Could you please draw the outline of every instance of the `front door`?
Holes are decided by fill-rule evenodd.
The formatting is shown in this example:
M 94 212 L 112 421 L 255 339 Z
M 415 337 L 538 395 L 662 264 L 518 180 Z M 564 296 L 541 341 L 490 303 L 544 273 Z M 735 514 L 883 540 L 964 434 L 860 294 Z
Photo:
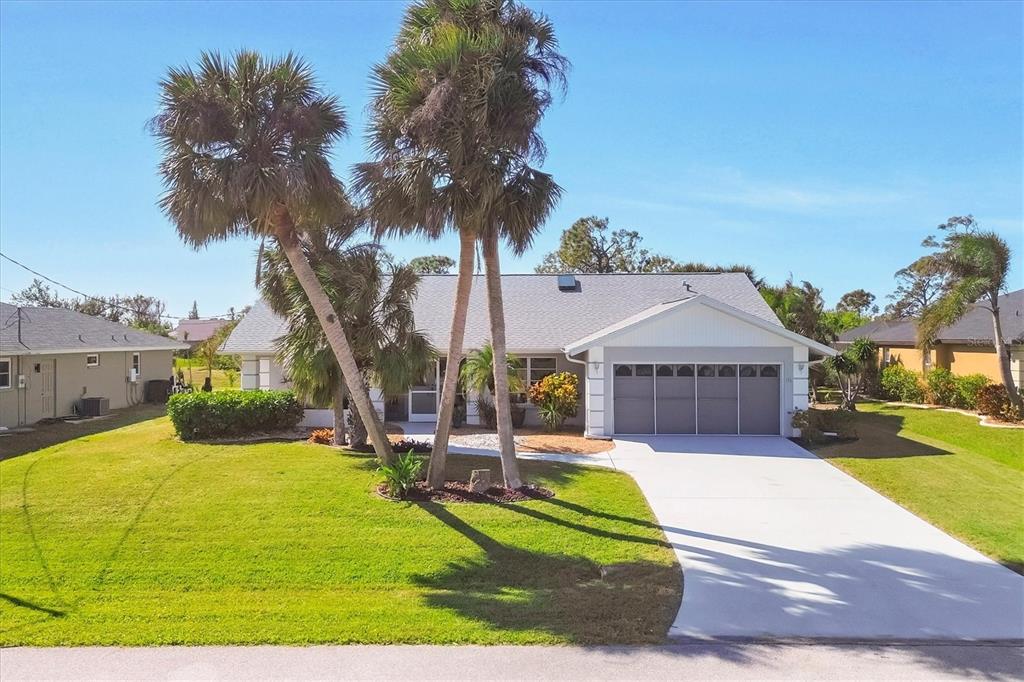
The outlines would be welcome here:
M 55 400 L 55 360 L 40 360 L 40 386 L 41 414 L 43 418 L 56 417 Z
M 408 418 L 410 422 L 427 422 L 436 421 L 438 404 L 438 388 L 440 384 L 440 367 L 435 361 L 433 371 L 420 385 L 412 386 L 409 391 L 409 398 Z

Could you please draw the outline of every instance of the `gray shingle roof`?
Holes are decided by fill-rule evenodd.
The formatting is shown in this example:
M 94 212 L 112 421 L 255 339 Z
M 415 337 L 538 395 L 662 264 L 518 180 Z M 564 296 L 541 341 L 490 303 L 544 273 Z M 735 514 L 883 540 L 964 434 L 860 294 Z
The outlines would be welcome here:
M 189 347 L 171 339 L 120 324 L 67 309 L 55 308 L 21 307 L 19 321 L 18 306 L 0 302 L 0 354 L 14 355 L 25 354 L 85 352 L 109 350 L 177 350 Z
M 178 325 L 174 330 L 170 332 L 171 337 L 184 342 L 195 343 L 205 341 L 212 337 L 220 328 L 229 323 L 229 320 L 221 319 L 184 319 L 179 321 Z
M 982 343 L 992 344 L 994 336 L 991 312 L 983 303 L 974 305 L 957 323 L 940 329 L 936 339 L 940 343 Z M 916 340 L 916 326 L 913 320 L 897 320 L 893 321 L 875 321 L 841 334 L 837 343 L 844 344 L 865 336 L 880 344 L 899 345 L 914 345 Z M 1024 344 L 1024 289 L 1001 295 L 999 300 L 1000 318 L 1005 343 Z
M 508 348 L 519 351 L 555 350 L 660 303 L 676 300 L 696 294 L 703 294 L 778 326 L 779 320 L 744 273 L 718 273 L 710 274 L 672 273 L 668 274 L 576 274 L 579 285 L 572 291 L 559 291 L 556 275 L 512 274 L 502 277 Z M 422 277 L 414 311 L 417 325 L 438 349 L 447 348 L 456 280 L 456 275 L 427 275 Z M 261 301 L 256 304 L 234 330 L 224 347 L 226 353 L 274 352 L 274 339 L 286 332 L 286 324 Z M 490 338 L 484 276 L 474 276 L 464 348 L 480 347 Z

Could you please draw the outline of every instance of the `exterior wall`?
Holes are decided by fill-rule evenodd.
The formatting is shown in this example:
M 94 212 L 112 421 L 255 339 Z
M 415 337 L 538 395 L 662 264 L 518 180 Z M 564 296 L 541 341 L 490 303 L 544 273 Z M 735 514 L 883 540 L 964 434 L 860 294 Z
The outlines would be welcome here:
M 906 368 L 920 373 L 923 369 L 922 359 L 923 355 L 919 349 L 911 347 L 883 347 L 879 349 L 880 357 L 880 361 L 885 362 L 888 357 L 888 362 L 895 362 L 901 364 Z M 931 367 L 942 366 L 937 364 L 939 359 L 935 349 L 929 350 L 929 361 Z
M 613 391 L 613 365 L 624 363 L 674 363 L 683 362 L 706 363 L 753 363 L 778 364 L 782 366 L 781 381 L 782 390 L 781 403 L 781 434 L 787 436 L 798 434 L 791 426 L 792 413 L 798 409 L 806 409 L 808 404 L 807 349 L 801 346 L 749 347 L 711 347 L 667 346 L 663 347 L 605 347 L 601 380 L 591 380 L 590 384 L 600 384 L 601 395 L 589 394 L 589 413 L 593 420 L 594 412 L 600 410 L 604 428 L 598 433 L 595 424 L 588 429 L 588 436 L 606 436 L 615 434 L 614 413 L 612 409 Z
M 141 403 L 144 398 L 145 381 L 157 379 L 168 379 L 173 373 L 172 351 L 140 351 L 141 367 L 137 382 L 128 382 L 134 352 L 117 350 L 99 353 L 100 363 L 98 367 L 87 367 L 85 353 L 53 355 L 23 356 L 12 358 L 12 388 L 0 390 L 0 426 L 9 427 L 33 423 L 45 418 L 70 416 L 75 414 L 78 400 L 84 397 L 106 397 L 112 409 L 118 409 Z M 54 363 L 53 410 L 44 410 L 42 369 L 45 363 Z M 24 376 L 25 388 L 18 388 L 18 376 Z M 37 364 L 41 371 L 35 372 Z
M 1021 391 L 1024 386 L 1024 348 L 1017 347 L 1010 350 L 1011 369 L 1011 373 L 1016 387 Z
M 995 383 L 1002 383 L 1002 378 L 995 349 L 982 346 L 958 345 L 943 345 L 939 347 L 938 366 L 944 367 L 958 375 L 983 374 Z

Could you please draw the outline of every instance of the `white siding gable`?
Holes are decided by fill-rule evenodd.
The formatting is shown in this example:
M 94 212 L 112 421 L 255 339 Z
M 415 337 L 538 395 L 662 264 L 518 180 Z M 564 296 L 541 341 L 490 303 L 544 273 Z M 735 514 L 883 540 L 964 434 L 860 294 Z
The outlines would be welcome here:
M 617 333 L 603 340 L 603 346 L 660 347 L 696 346 L 703 347 L 786 347 L 795 345 L 793 341 L 698 302 L 668 311 L 660 316 Z

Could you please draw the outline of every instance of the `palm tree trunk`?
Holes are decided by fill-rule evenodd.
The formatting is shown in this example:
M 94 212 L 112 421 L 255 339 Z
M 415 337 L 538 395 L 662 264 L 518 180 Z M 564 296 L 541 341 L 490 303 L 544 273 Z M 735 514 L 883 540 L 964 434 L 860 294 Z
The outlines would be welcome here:
M 483 250 L 486 273 L 487 292 L 493 354 L 493 373 L 495 385 L 494 401 L 504 483 L 505 487 L 514 489 L 522 486 L 515 449 L 511 420 L 511 409 L 508 379 L 508 365 L 499 254 L 498 253 L 498 235 L 493 231 L 483 239 Z
M 334 434 L 334 445 L 339 446 L 344 445 L 346 441 L 346 426 L 344 412 L 345 382 L 340 379 L 335 387 L 332 403 Z
M 371 402 L 344 330 L 321 284 L 305 256 L 296 237 L 292 218 L 286 210 L 280 209 L 275 216 L 275 235 L 308 299 L 317 316 L 342 372 L 352 400 L 368 431 L 375 452 L 382 462 L 389 465 L 393 462 L 394 456 L 382 424 Z
M 432 488 L 440 488 L 444 485 L 448 443 L 457 391 L 459 370 L 462 357 L 466 323 L 472 283 L 475 251 L 475 239 L 473 235 L 463 231 L 460 235 L 460 248 L 459 265 L 445 373 L 435 435 L 427 473 L 428 485 Z
M 997 301 L 998 292 L 995 297 L 990 296 L 990 310 L 993 317 L 994 339 L 994 345 L 1000 369 L 1000 373 L 1010 401 L 1018 411 L 1022 408 L 1022 399 L 1017 387 L 1014 382 L 1011 369 L 1010 357 L 1003 336 Z

